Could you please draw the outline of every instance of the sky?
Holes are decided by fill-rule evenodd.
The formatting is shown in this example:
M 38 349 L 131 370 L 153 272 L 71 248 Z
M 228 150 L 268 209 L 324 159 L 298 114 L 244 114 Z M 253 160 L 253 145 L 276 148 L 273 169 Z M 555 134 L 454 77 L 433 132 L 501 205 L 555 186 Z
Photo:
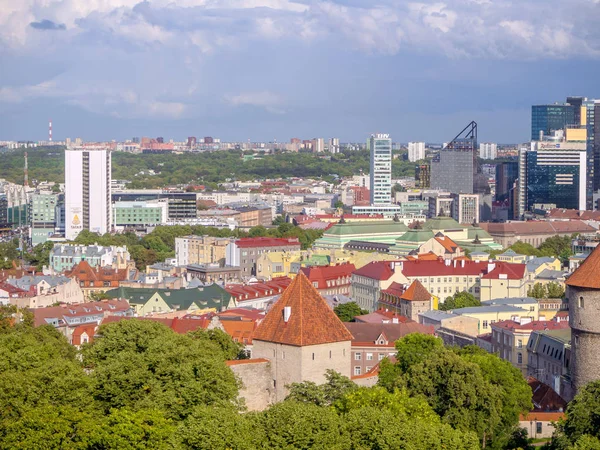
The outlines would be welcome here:
M 564 101 L 569 94 L 600 98 L 600 0 L 449 0 L 444 2 L 387 0 L 51 0 L 0 0 L 0 140 L 47 139 L 48 120 L 52 118 L 54 140 L 78 137 L 88 140 L 123 140 L 137 135 L 182 140 L 190 136 L 214 136 L 226 141 L 287 141 L 291 138 L 338 137 L 342 142 L 363 141 L 372 133 L 388 133 L 397 141 L 448 142 L 473 119 L 478 123 L 479 140 L 506 143 L 525 142 L 530 137 L 530 105 Z

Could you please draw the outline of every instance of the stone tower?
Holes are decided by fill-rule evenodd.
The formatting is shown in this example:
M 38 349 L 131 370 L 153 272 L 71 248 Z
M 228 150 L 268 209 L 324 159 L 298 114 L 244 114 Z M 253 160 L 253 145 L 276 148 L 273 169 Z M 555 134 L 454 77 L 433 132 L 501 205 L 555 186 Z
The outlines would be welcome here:
M 253 358 L 263 358 L 270 361 L 274 395 L 273 401 L 278 402 L 284 400 L 288 393 L 287 385 L 296 382 L 311 381 L 321 385 L 326 381 L 325 374 L 327 369 L 332 369 L 347 377 L 351 376 L 351 334 L 302 272 L 300 272 L 269 311 L 254 333 L 253 340 Z
M 569 304 L 569 320 L 572 331 L 571 340 L 571 358 L 570 363 L 572 387 L 576 393 L 589 382 L 600 379 L 600 246 L 593 251 L 581 265 L 566 281 Z

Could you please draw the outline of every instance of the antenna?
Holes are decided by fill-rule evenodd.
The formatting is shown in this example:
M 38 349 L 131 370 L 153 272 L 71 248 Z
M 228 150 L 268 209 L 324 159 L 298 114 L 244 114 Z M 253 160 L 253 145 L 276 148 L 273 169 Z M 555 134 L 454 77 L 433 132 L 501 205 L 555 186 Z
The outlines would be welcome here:
M 50 119 L 49 122 L 49 142 L 52 142 L 52 119 Z
M 24 154 L 24 186 L 26 187 L 30 186 L 28 184 L 28 154 L 26 151 Z

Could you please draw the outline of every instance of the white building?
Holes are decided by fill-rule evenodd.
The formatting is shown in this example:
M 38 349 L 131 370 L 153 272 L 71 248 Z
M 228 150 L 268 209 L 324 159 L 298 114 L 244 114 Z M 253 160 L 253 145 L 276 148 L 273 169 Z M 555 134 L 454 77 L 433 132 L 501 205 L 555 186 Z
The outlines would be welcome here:
M 479 156 L 480 158 L 489 160 L 496 159 L 497 155 L 497 144 L 495 143 L 480 143 L 479 146 Z
M 389 134 L 375 134 L 371 136 L 369 146 L 371 154 L 370 165 L 370 175 L 371 205 L 390 205 L 392 202 L 391 195 L 392 183 L 391 185 L 392 165 L 392 141 Z
M 72 240 L 84 229 L 102 234 L 111 231 L 111 215 L 110 211 L 111 199 L 111 154 L 109 149 L 103 146 L 66 149 L 65 154 L 65 207 L 66 221 L 65 238 Z
M 410 162 L 414 162 L 425 159 L 425 142 L 408 142 L 408 158 Z
M 312 142 L 312 152 L 315 153 L 321 153 L 325 151 L 325 147 L 324 138 L 314 138 Z
M 339 153 L 340 151 L 340 142 L 339 138 L 331 138 L 329 141 L 329 152 L 332 153 Z

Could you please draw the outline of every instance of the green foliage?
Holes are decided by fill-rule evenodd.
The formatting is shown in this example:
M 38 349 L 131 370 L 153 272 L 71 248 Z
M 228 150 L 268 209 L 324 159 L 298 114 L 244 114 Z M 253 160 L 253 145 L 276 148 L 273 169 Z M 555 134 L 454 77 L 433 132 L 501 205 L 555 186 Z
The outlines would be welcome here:
M 0 269 L 9 269 L 13 268 L 13 261 L 17 260 L 20 256 L 18 249 L 19 244 L 18 239 L 14 239 L 7 242 L 0 242 Z
M 530 244 L 518 241 L 509 248 L 519 254 L 538 257 L 542 255 L 540 251 L 536 248 Z
M 553 282 L 546 284 L 547 294 L 548 292 L 548 298 L 563 298 L 565 294 L 565 290 L 564 289 L 560 284 Z
M 54 242 L 48 241 L 47 242 L 36 245 L 32 250 L 24 255 L 25 260 L 30 264 L 35 266 L 37 271 L 41 271 L 44 266 L 49 266 L 49 262 L 50 252 L 54 246 Z
M 541 256 L 559 257 L 564 264 L 572 254 L 572 239 L 577 235 L 569 236 L 560 236 L 556 235 L 547 239 L 538 247 Z
M 219 329 L 214 329 L 208 330 L 198 329 L 188 334 L 191 338 L 201 341 L 209 342 L 209 345 L 216 344 L 221 349 L 223 356 L 226 360 L 241 359 L 245 359 L 244 345 L 238 342 L 234 342 L 231 336 Z
M 328 369 L 326 372 L 326 383 L 319 385 L 313 382 L 308 381 L 299 383 L 293 383 L 288 386 L 289 393 L 286 399 L 304 403 L 311 403 L 320 406 L 328 406 L 339 400 L 350 392 L 354 391 L 358 387 L 350 379 L 332 370 Z
M 546 286 L 541 283 L 537 282 L 539 283 L 536 283 L 528 289 L 527 296 L 530 297 L 538 299 L 548 298 L 546 297 L 548 296 Z
M 396 358 L 397 362 L 396 364 L 402 373 L 406 373 L 411 367 L 424 361 L 443 351 L 444 349 L 442 341 L 440 339 L 433 336 L 416 333 L 411 333 L 396 342 L 395 345 L 397 352 Z
M 453 296 L 446 298 L 444 302 L 439 305 L 439 310 L 445 311 L 468 307 L 482 306 L 480 300 L 476 298 L 471 294 L 465 291 L 460 292 L 456 292 Z
M 220 346 L 210 339 L 195 339 L 188 335 L 178 335 L 163 325 L 153 321 L 125 320 L 115 323 L 101 326 L 99 330 L 100 337 L 83 351 L 84 364 L 93 369 L 91 376 L 93 398 L 106 410 L 125 407 L 135 410 L 156 408 L 167 411 L 170 418 L 184 418 L 196 405 L 211 404 L 229 404 L 236 399 L 238 387 L 236 379 L 224 362 L 225 356 Z
M 343 304 L 337 305 L 334 309 L 335 314 L 339 317 L 342 322 L 353 322 L 355 317 L 361 315 L 367 314 L 369 312 L 363 309 L 355 302 L 349 302 Z
M 575 444 L 578 440 L 587 435 L 596 438 L 600 438 L 600 381 L 595 381 L 586 385 L 575 397 L 569 404 L 566 413 L 566 419 L 559 427 L 559 431 L 564 434 L 571 443 Z
M 262 413 L 258 418 L 258 422 L 267 433 L 262 448 L 275 450 L 282 449 L 319 449 L 344 450 L 350 447 L 349 437 L 341 419 L 332 408 L 322 408 L 310 403 L 304 403 L 293 401 L 287 401 L 277 404 Z

